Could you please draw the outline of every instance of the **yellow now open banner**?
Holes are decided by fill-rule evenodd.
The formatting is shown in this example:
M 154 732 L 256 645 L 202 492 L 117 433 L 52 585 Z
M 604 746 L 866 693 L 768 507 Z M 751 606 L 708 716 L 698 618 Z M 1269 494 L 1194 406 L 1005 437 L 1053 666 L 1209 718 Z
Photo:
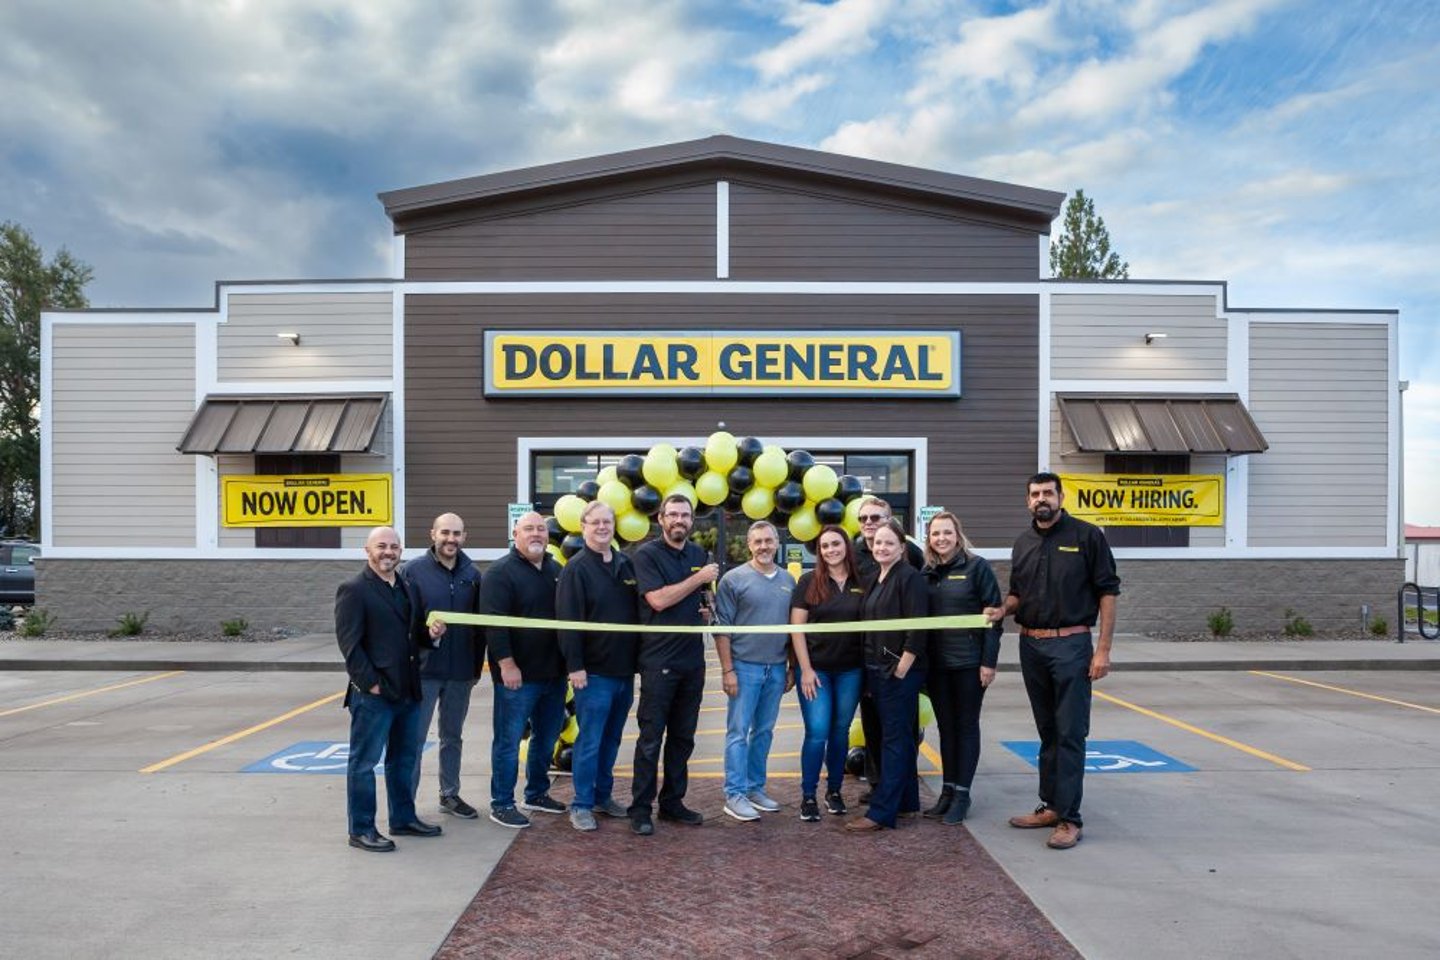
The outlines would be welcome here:
M 227 527 L 300 527 L 373 526 L 391 523 L 391 476 L 387 474 L 341 474 L 337 475 L 259 475 L 222 477 L 222 526 Z
M 1125 475 L 1061 474 L 1065 495 L 1064 507 L 1073 516 L 1101 526 L 1221 526 L 1224 522 L 1224 475 Z
M 728 393 L 744 395 L 894 395 L 956 397 L 960 395 L 960 335 L 958 331 L 782 331 L 774 332 L 674 331 L 623 333 L 600 331 L 519 331 L 489 330 L 485 332 L 484 391 L 486 395 L 648 394 Z

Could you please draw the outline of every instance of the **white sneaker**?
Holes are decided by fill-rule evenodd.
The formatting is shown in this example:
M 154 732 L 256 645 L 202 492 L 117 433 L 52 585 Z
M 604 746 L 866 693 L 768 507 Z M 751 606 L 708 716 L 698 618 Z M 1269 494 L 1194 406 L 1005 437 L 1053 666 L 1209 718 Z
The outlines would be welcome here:
M 598 825 L 591 809 L 571 808 L 569 812 L 569 818 L 572 826 L 575 830 L 583 832 L 595 831 Z
M 748 799 L 741 794 L 727 797 L 723 813 L 741 822 L 760 820 L 760 815 Z
M 768 812 L 776 812 L 781 810 L 782 806 L 779 802 L 771 798 L 762 790 L 757 790 L 748 794 L 748 799 L 751 805 L 758 810 Z

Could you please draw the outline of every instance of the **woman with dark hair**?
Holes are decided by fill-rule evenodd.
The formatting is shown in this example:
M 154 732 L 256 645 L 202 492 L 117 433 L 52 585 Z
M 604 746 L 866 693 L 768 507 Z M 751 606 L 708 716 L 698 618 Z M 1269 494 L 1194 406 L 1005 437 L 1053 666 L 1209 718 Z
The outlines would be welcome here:
M 980 712 L 985 691 L 995 677 L 1000 645 L 1001 627 L 992 627 L 930 631 L 927 688 L 934 707 L 941 748 L 943 783 L 939 800 L 924 815 L 954 825 L 964 820 L 970 806 L 970 792 L 980 753 Z M 970 615 L 1001 604 L 1002 596 L 995 574 L 985 559 L 975 555 L 956 515 L 943 511 L 932 517 L 927 526 L 924 575 L 928 582 L 929 610 L 931 616 Z
M 873 787 L 867 815 L 850 820 L 845 827 L 853 831 L 871 831 L 894 827 L 898 816 L 919 811 L 916 745 L 918 698 L 925 681 L 927 636 L 925 630 L 870 631 L 865 634 L 865 677 L 874 697 L 881 726 L 879 781 Z M 930 611 L 925 577 L 905 560 L 905 533 L 899 522 L 890 517 L 876 532 L 870 548 L 878 569 L 867 581 L 861 608 L 861 619 L 868 621 L 926 617 Z
M 847 811 L 841 792 L 848 749 L 849 729 L 863 686 L 863 634 L 856 632 L 792 634 L 794 657 L 800 670 L 797 692 L 805 730 L 801 754 L 801 820 L 812 822 L 820 820 L 816 794 L 822 760 L 827 773 L 826 809 L 831 815 L 844 815 Z M 850 622 L 860 619 L 860 603 L 863 595 L 851 541 L 842 528 L 833 525 L 824 527 L 816 541 L 819 561 L 815 569 L 803 575 L 791 593 L 791 624 Z

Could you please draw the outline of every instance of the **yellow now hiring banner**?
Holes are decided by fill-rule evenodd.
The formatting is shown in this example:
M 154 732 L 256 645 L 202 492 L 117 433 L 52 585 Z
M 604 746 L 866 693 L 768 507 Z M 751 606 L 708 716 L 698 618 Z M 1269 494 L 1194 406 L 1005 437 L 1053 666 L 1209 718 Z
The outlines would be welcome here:
M 1062 474 L 1066 511 L 1079 518 L 1101 526 L 1221 526 L 1224 522 L 1224 475 L 1094 475 Z
M 910 396 L 955 397 L 960 396 L 960 332 L 954 331 L 733 332 L 729 331 L 658 331 L 642 333 L 616 333 L 600 331 L 517 331 L 489 330 L 485 332 L 484 387 L 485 395 L 529 395 L 620 394 L 671 395 L 696 393 L 753 395 Z
M 222 526 L 227 527 L 294 527 L 377 526 L 391 523 L 391 476 L 387 474 L 343 474 L 339 475 L 259 475 L 222 477 Z

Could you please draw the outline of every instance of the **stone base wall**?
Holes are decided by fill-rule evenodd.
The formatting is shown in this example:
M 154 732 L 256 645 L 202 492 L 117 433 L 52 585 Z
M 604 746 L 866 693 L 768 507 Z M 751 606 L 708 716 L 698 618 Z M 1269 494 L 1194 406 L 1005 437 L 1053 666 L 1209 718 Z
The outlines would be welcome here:
M 243 616 L 253 631 L 333 632 L 333 600 L 337 585 L 363 568 L 362 560 L 313 561 L 259 560 L 77 560 L 41 558 L 37 566 L 37 605 L 57 616 L 59 631 L 104 631 L 114 628 L 121 614 L 149 612 L 148 631 L 220 634 L 220 622 Z M 1394 625 L 1396 593 L 1404 579 L 1404 560 L 1121 560 L 1118 565 L 1122 583 L 1117 630 L 1127 633 L 1205 633 L 1207 617 L 1222 606 L 1231 609 L 1237 635 L 1280 632 L 1289 608 L 1322 632 L 1359 630 L 1362 603 Z M 1008 580 L 1008 562 L 995 563 L 1003 588 Z

